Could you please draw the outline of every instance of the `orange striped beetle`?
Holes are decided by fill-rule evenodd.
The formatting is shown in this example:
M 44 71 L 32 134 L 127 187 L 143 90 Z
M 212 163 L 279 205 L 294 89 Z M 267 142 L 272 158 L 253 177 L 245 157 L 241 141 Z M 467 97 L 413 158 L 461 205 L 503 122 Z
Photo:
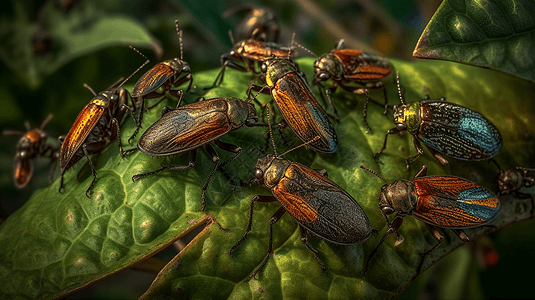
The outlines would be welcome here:
M 251 229 L 254 203 L 259 202 L 271 202 L 278 201 L 282 205 L 269 220 L 269 238 L 267 254 L 260 265 L 247 280 L 257 275 L 263 268 L 272 254 L 273 226 L 287 211 L 299 225 L 302 243 L 314 256 L 320 265 L 323 273 L 325 267 L 319 256 L 317 250 L 308 245 L 307 240 L 308 232 L 333 243 L 345 245 L 365 242 L 371 235 L 372 229 L 366 214 L 352 196 L 334 182 L 328 179 L 326 170 L 313 170 L 306 166 L 281 158 L 287 153 L 307 144 L 311 143 L 319 137 L 305 143 L 280 155 L 277 155 L 270 127 L 270 134 L 274 149 L 275 155 L 270 154 L 258 160 L 255 166 L 254 178 L 249 181 L 264 185 L 272 191 L 272 196 L 257 195 L 253 198 L 250 205 L 249 220 L 245 233 L 230 250 L 230 254 L 244 241 Z
M 94 98 L 83 108 L 75 120 L 66 136 L 60 136 L 58 140 L 60 141 L 61 145 L 60 159 L 61 179 L 59 191 L 61 192 L 64 187 L 64 172 L 85 156 L 87 159 L 93 175 L 93 180 L 86 192 L 87 197 L 97 178 L 97 174 L 89 155 L 99 151 L 110 141 L 117 138 L 121 153 L 124 157 L 120 135 L 120 123 L 126 111 L 136 121 L 131 109 L 134 105 L 128 106 L 128 91 L 121 87 L 136 73 L 144 66 L 149 63 L 148 58 L 138 69 L 121 83 L 118 87 L 114 88 L 115 83 L 106 90 L 101 92 L 97 95 L 90 87 L 85 84 L 83 85 L 93 93 Z M 129 47 L 144 57 L 146 57 L 137 50 L 131 46 Z

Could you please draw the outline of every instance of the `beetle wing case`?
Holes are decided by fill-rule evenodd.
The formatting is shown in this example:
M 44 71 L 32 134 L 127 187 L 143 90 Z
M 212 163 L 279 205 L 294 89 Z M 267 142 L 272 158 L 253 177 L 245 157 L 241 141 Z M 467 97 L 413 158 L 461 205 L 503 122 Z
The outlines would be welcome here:
M 327 115 L 318 103 L 310 89 L 305 83 L 301 76 L 293 73 L 289 73 L 275 83 L 274 87 L 271 91 L 272 95 L 284 118 L 299 138 L 304 141 L 307 142 L 318 136 L 321 138 L 307 145 L 315 150 L 326 153 L 331 153 L 336 151 L 338 144 L 337 136 L 333 126 L 329 120 Z
M 493 192 L 470 181 L 461 178 L 450 176 L 427 176 L 411 180 L 415 185 L 418 195 L 418 201 L 413 211 L 414 217 L 424 222 L 438 226 L 453 229 L 463 229 L 483 225 L 493 220 L 498 215 L 500 208 L 499 200 Z
M 228 105 L 224 98 L 216 98 L 194 103 L 168 112 L 146 130 L 138 142 L 138 149 L 144 153 L 151 156 L 163 156 L 172 155 L 191 150 L 197 148 L 218 138 L 232 129 L 227 113 Z
M 447 155 L 462 160 L 479 160 L 489 158 L 497 154 L 502 146 L 502 139 L 500 134 L 493 124 L 480 114 L 467 108 L 449 102 L 433 100 L 425 100 L 420 102 L 421 116 L 422 123 L 420 125 L 418 132 L 418 138 L 430 147 Z
M 82 156 L 81 154 L 77 153 L 97 124 L 100 120 L 107 105 L 107 103 L 101 102 L 102 100 L 96 97 L 92 101 L 85 106 L 79 114 L 67 134 L 61 147 L 60 158 L 60 165 L 62 172 L 77 162 Z M 74 159 L 75 154 L 78 156 Z
M 344 190 L 333 182 L 307 167 L 294 162 L 286 170 L 284 176 L 272 189 L 273 194 L 297 222 L 316 235 L 331 242 L 341 244 L 349 244 L 360 243 L 368 239 L 371 234 L 371 228 L 368 218 L 357 202 Z
M 131 93 L 131 96 L 136 98 L 138 97 L 142 97 L 156 90 L 162 85 L 172 76 L 176 73 L 176 70 L 166 64 L 162 62 L 156 65 L 145 73 L 136 83 Z

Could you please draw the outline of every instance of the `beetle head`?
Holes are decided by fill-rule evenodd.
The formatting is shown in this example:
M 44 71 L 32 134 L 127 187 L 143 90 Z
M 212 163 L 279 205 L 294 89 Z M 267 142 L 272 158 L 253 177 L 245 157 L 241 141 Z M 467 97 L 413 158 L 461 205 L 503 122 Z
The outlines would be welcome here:
M 334 80 L 341 80 L 343 75 L 343 66 L 333 53 L 327 53 L 322 55 L 315 61 L 314 66 L 314 74 L 315 72 L 314 81 L 317 82 L 325 81 L 331 78 Z
M 523 186 L 523 176 L 522 171 L 515 168 L 509 168 L 511 169 L 502 170 L 497 177 L 496 180 L 498 188 L 500 194 L 508 194 L 512 192 L 517 191 Z
M 283 176 L 287 168 L 291 163 L 290 161 L 280 158 L 272 154 L 269 154 L 262 158 L 259 158 L 255 167 L 254 175 L 257 180 L 260 184 L 265 184 L 267 188 L 271 188 L 278 183 Z
M 410 214 L 416 201 L 416 192 L 413 185 L 410 181 L 402 179 L 395 182 L 391 184 L 387 184 L 382 187 L 379 202 L 379 207 L 383 215 L 387 215 L 391 214 L 395 212 L 400 215 L 403 216 Z
M 245 101 L 237 98 L 228 98 L 228 112 L 229 119 L 234 127 L 234 128 L 238 128 L 244 125 L 248 126 L 252 126 L 258 122 L 258 118 L 257 116 L 256 109 L 253 104 L 249 101 Z

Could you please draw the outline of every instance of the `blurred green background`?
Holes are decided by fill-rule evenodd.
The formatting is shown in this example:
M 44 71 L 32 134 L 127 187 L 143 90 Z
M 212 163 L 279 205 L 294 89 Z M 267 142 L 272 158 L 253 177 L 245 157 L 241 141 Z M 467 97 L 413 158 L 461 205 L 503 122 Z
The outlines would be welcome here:
M 221 18 L 222 12 L 241 4 L 248 3 L 273 9 L 279 18 L 281 28 L 280 43 L 289 43 L 294 32 L 297 41 L 318 55 L 330 51 L 338 39 L 344 38 L 349 47 L 360 47 L 394 58 L 411 60 L 414 47 L 422 31 L 441 1 L 436 0 L 388 1 L 384 0 L 328 1 L 191 1 L 165 0 L 159 1 L 138 0 L 80 1 L 57 0 L 53 1 L 15 1 L 5 3 L 0 15 L 0 130 L 24 130 L 24 121 L 29 120 L 33 127 L 38 127 L 50 112 L 55 116 L 46 128 L 52 143 L 58 143 L 54 139 L 68 131 L 77 114 L 92 97 L 91 93 L 81 85 L 86 82 L 97 92 L 104 89 L 121 77 L 129 75 L 143 62 L 143 58 L 126 47 L 131 43 L 151 59 L 149 67 L 160 61 L 181 55 L 175 30 L 174 19 L 183 30 L 184 59 L 189 62 L 193 73 L 220 67 L 219 56 L 232 47 L 227 31 L 233 30 L 245 14 L 239 13 L 225 19 Z M 534 222 L 533 220 L 513 225 L 492 235 L 488 239 L 474 241 L 451 254 L 425 273 L 402 294 L 398 299 L 453 299 L 534 298 L 535 293 L 531 289 L 531 271 L 534 267 L 535 237 Z M 15 189 L 12 182 L 12 161 L 18 136 L 3 136 L 0 140 L 0 219 L 4 219 L 24 204 L 35 190 L 48 184 L 49 160 L 37 159 L 33 178 L 27 187 L 21 190 Z M 128 270 L 75 294 L 68 299 L 99 298 L 137 298 L 148 288 L 155 275 Z M 487 267 L 479 262 L 482 249 L 495 249 L 499 259 L 495 266 Z M 85 30 L 102 26 L 108 22 L 125 25 L 126 30 L 120 27 L 91 36 L 84 36 Z M 168 260 L 177 253 L 172 247 L 158 254 L 159 258 Z M 130 86 L 140 77 L 138 73 L 130 82 Z

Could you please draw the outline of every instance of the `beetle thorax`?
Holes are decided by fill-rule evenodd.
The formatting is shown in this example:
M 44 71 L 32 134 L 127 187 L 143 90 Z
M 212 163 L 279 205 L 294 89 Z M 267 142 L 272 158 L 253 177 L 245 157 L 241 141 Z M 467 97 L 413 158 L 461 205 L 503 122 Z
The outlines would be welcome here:
M 174 58 L 163 62 L 162 63 L 172 68 L 178 72 L 190 72 L 190 68 L 189 64 L 185 61 L 178 58 Z
M 278 79 L 289 73 L 297 72 L 297 69 L 295 65 L 291 60 L 284 58 L 274 58 L 268 60 L 264 62 L 267 66 L 266 75 L 266 82 L 270 87 L 274 86 Z
M 398 215 L 403 216 L 410 214 L 415 205 L 417 198 L 416 191 L 413 183 L 407 180 L 402 179 L 395 182 L 386 186 L 386 187 L 382 192 L 380 196 L 379 206 L 380 208 L 387 207 L 391 207 Z
M 326 80 L 319 74 L 325 73 L 329 74 L 330 78 L 336 80 L 341 80 L 343 75 L 343 65 L 337 57 L 332 53 L 327 53 L 322 55 L 315 61 L 314 66 L 315 79 L 318 81 L 322 81 Z
M 288 167 L 291 163 L 290 161 L 280 158 L 278 158 L 271 154 L 263 158 L 259 158 L 256 165 L 255 164 L 255 169 L 260 169 L 263 173 L 263 180 L 266 187 L 271 188 L 277 184 L 283 177 Z
M 400 105 L 394 106 L 394 124 L 402 124 L 406 126 L 409 132 L 414 132 L 418 130 L 421 122 L 420 113 L 420 106 L 418 102 L 414 102 L 406 105 Z
M 227 113 L 230 121 L 235 129 L 245 124 L 254 124 L 259 120 L 256 114 L 256 110 L 253 104 L 249 102 L 236 98 L 228 98 L 228 109 Z

